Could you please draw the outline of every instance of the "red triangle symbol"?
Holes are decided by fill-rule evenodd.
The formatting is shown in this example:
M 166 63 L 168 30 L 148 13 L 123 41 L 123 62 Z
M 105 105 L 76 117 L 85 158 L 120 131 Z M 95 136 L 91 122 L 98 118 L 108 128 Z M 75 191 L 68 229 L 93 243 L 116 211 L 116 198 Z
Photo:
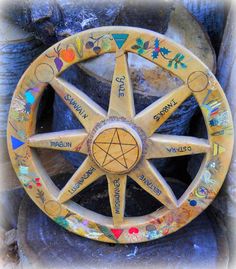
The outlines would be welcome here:
M 117 240 L 119 238 L 123 231 L 122 229 L 111 229 L 111 231 Z

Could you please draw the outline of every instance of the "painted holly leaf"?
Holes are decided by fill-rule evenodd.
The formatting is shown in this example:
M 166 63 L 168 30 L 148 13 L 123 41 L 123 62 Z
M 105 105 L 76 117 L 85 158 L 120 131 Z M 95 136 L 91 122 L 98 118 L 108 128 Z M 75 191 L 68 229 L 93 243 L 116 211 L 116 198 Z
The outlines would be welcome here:
M 149 41 L 146 41 L 143 45 L 143 49 L 147 50 L 149 46 Z
M 161 48 L 160 49 L 161 53 L 165 55 L 168 55 L 171 51 L 164 47 L 163 47 Z
M 178 66 L 177 62 L 175 62 L 174 67 L 176 70 L 178 67 Z
M 135 44 L 135 46 L 134 44 L 131 48 L 135 50 L 139 49 L 141 47 L 139 46 Z
M 153 51 L 152 53 L 152 57 L 153 59 L 157 59 L 158 58 L 158 54 L 160 54 L 156 51 Z
M 155 48 L 158 48 L 159 46 L 159 39 L 157 37 L 154 42 Z
M 139 39 L 136 39 L 136 43 L 139 47 L 143 47 L 144 46 L 144 42 L 141 38 L 137 38 Z

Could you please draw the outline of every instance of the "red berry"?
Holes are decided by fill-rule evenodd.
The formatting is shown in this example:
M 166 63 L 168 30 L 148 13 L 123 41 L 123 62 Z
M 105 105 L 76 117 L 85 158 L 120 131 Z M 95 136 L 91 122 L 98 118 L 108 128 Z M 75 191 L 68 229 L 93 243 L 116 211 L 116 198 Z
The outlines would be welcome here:
M 129 234 L 135 234 L 139 233 L 139 229 L 135 227 L 131 227 L 129 230 Z
M 39 188 L 41 185 L 41 183 L 36 183 L 36 184 Z
M 32 185 L 27 186 L 31 189 L 32 189 Z
M 40 181 L 40 178 L 35 178 L 35 181 L 38 182 Z

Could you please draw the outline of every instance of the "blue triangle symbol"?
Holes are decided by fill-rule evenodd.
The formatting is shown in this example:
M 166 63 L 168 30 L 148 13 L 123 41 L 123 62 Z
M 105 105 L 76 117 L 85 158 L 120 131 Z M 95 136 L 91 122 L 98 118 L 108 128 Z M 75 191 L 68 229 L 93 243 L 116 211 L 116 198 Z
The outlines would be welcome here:
M 128 37 L 128 34 L 112 34 L 113 37 L 115 41 L 118 48 L 120 49 L 126 41 Z
M 18 148 L 24 144 L 25 144 L 25 143 L 12 136 L 11 137 L 12 146 L 13 150 L 14 150 Z

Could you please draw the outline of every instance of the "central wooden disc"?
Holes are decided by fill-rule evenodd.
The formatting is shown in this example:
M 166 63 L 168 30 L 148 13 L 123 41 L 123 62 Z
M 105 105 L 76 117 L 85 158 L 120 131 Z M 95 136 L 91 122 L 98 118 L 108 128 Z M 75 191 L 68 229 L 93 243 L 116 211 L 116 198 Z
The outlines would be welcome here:
M 95 134 L 92 144 L 91 150 L 93 158 L 100 167 L 104 170 L 111 173 L 116 174 L 121 174 L 125 173 L 129 171 L 136 165 L 139 160 L 141 155 L 142 145 L 141 140 L 137 132 L 128 126 L 124 125 L 125 126 L 118 126 L 103 128 Z

